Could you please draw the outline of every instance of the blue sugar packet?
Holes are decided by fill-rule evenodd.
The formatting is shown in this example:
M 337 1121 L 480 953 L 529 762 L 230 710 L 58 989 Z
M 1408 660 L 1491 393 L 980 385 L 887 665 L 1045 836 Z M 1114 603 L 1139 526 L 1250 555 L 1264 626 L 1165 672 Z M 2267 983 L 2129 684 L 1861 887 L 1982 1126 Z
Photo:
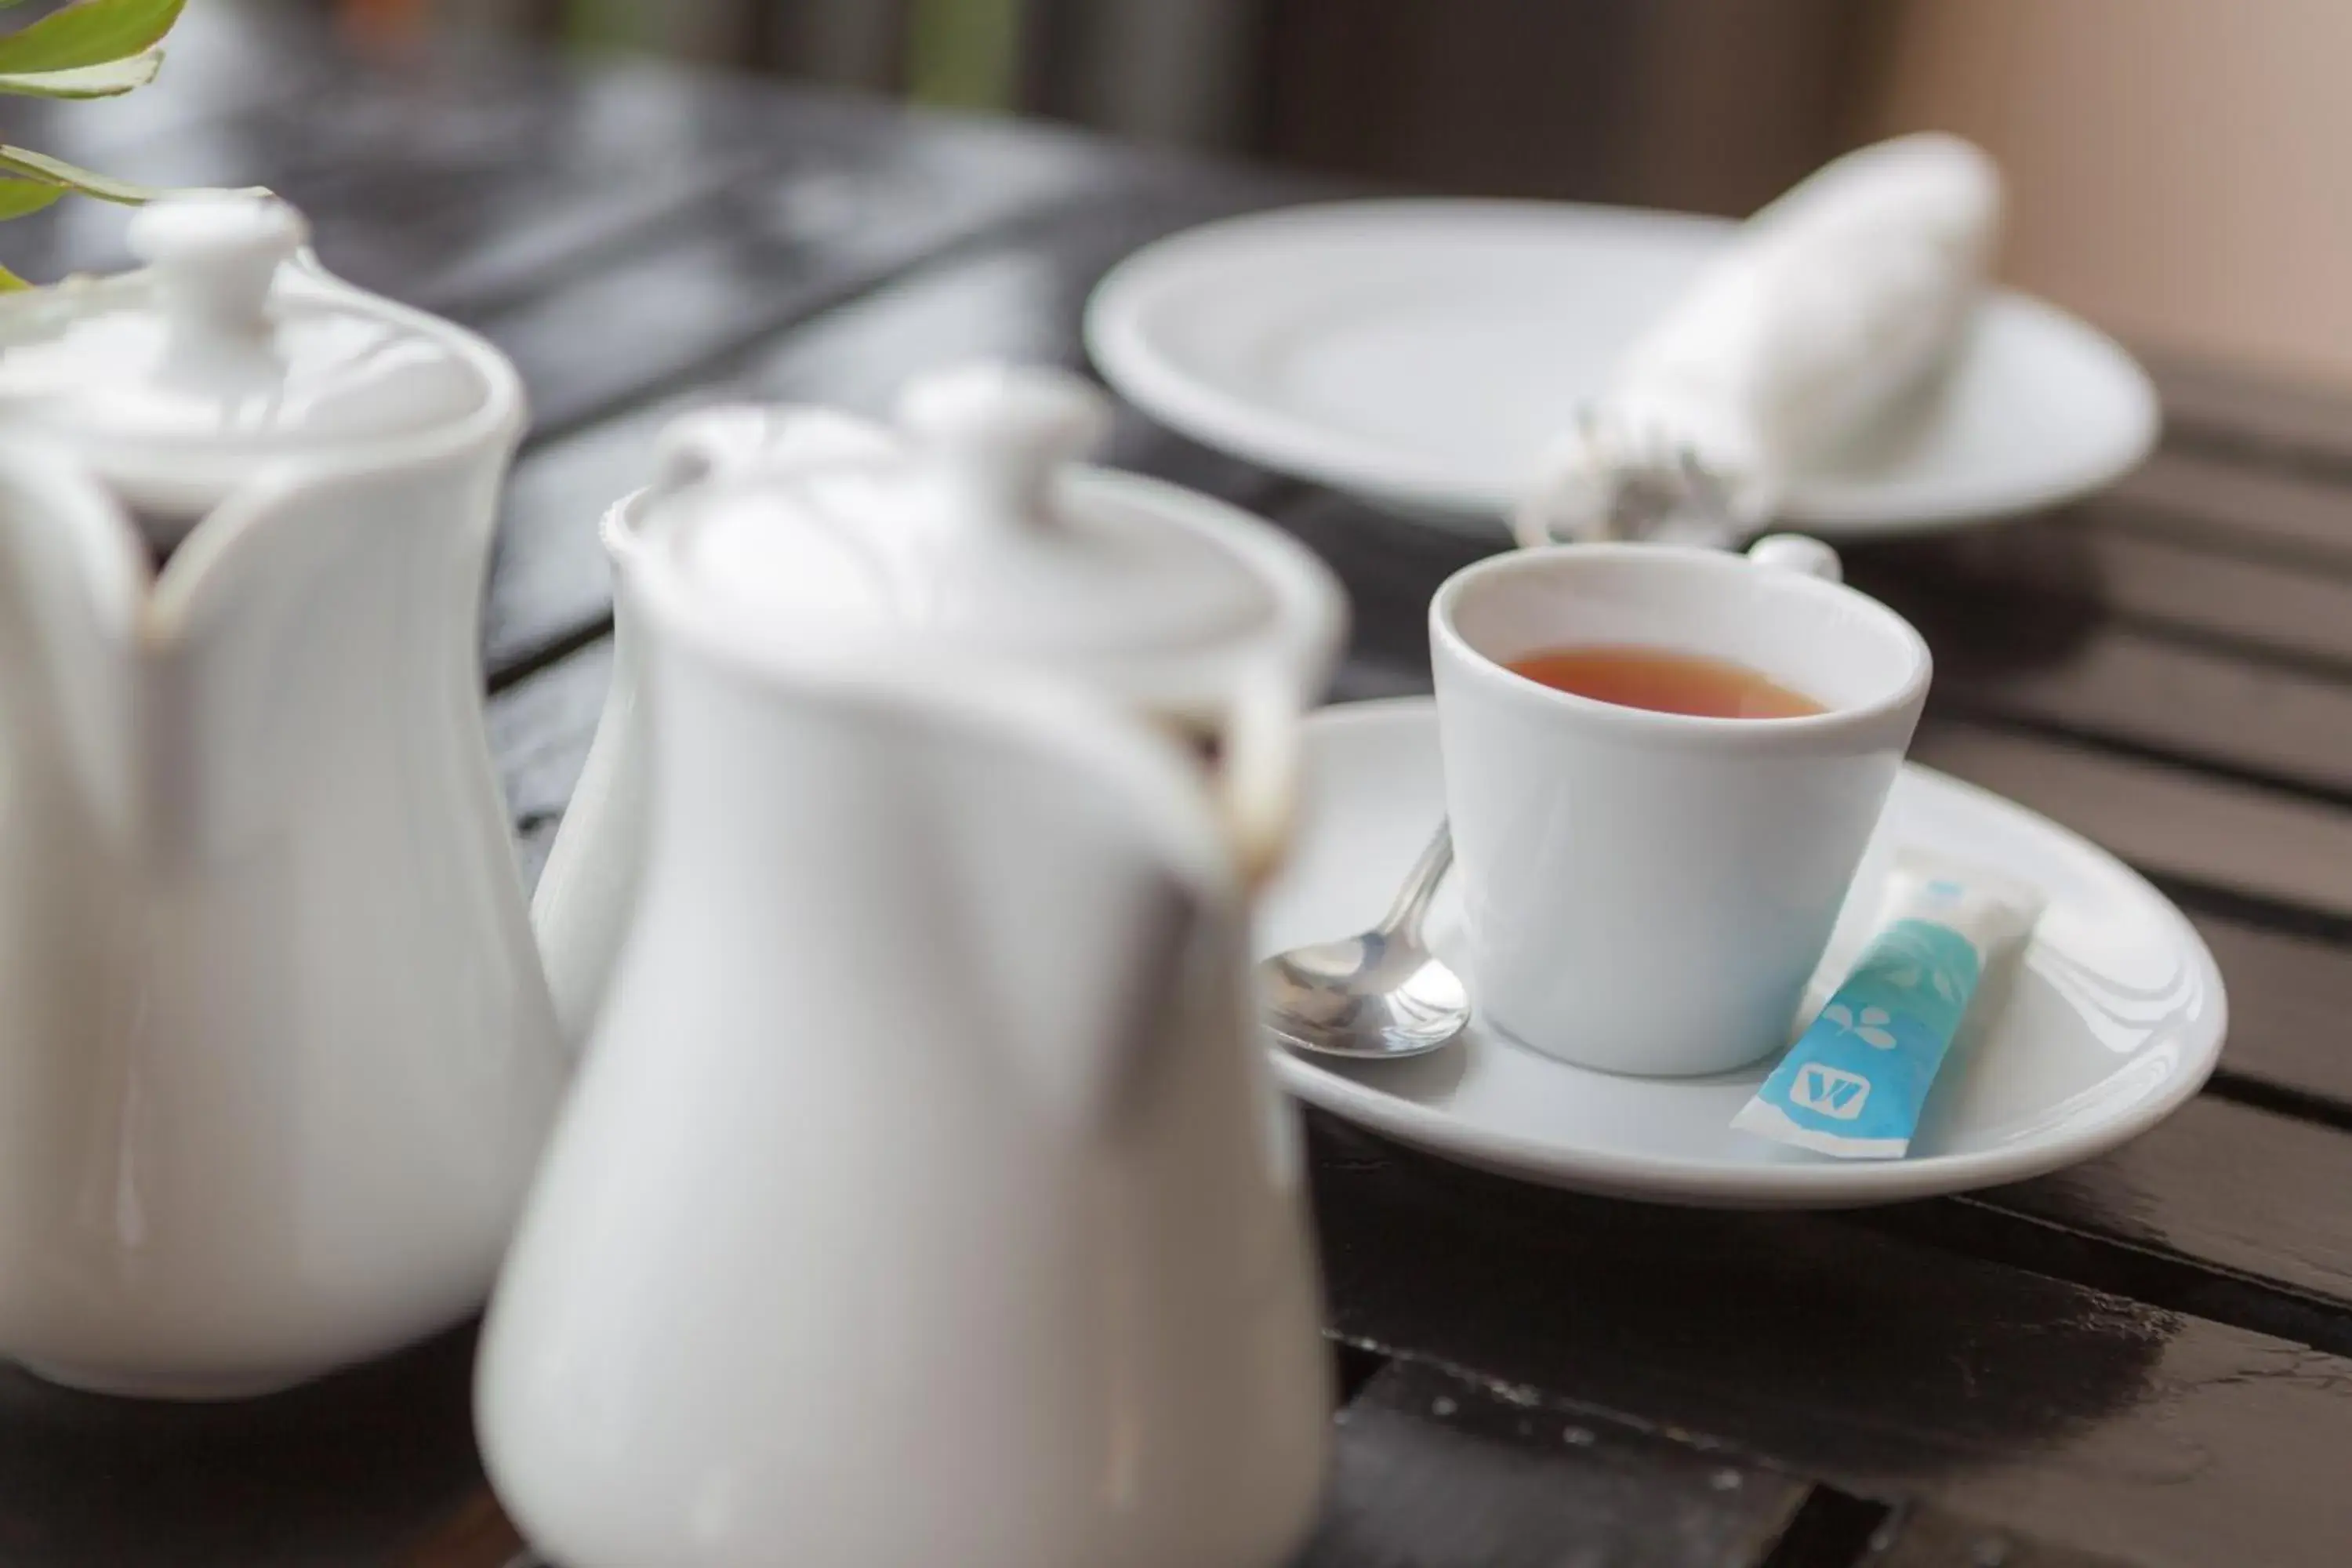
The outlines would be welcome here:
M 1906 1153 L 1928 1091 L 1986 972 L 2023 944 L 2044 902 L 2039 890 L 2003 873 L 1916 851 L 1898 854 L 1884 896 L 1877 932 L 1829 1002 L 1731 1124 L 1738 1129 L 1827 1154 L 1847 1158 L 1899 1158 Z

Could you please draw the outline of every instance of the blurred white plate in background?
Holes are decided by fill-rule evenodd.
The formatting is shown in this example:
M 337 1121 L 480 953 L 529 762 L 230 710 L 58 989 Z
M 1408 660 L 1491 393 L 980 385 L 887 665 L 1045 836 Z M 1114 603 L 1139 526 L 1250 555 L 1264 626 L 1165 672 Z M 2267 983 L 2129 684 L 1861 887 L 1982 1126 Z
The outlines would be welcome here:
M 1515 503 L 1549 441 L 1603 384 L 1620 353 L 1675 300 L 1738 226 L 1727 220 L 1632 209 L 1530 202 L 1402 200 L 1324 204 L 1221 221 L 1148 245 L 1110 271 L 1089 300 L 1085 335 L 1095 363 L 1116 389 L 1160 422 L 1202 442 L 1405 512 L 1484 531 Z M 2050 305 L 2003 290 L 1989 298 L 1949 375 L 1795 484 L 1782 520 L 1822 534 L 1854 536 L 1921 531 L 2037 511 L 2099 489 L 2135 467 L 2154 445 L 2159 420 L 2155 391 L 2139 365 L 2110 338 Z

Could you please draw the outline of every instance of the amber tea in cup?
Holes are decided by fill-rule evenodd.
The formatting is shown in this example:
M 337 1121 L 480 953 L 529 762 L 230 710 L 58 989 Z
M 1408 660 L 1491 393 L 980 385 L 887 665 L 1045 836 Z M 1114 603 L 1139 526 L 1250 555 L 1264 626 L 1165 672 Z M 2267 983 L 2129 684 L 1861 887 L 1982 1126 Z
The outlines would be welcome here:
M 1630 644 L 1550 647 L 1507 661 L 1507 668 L 1522 677 L 1568 693 L 1619 706 L 1691 717 L 1733 719 L 1778 719 L 1813 716 L 1826 711 L 1823 705 L 1754 669 L 1733 661 Z

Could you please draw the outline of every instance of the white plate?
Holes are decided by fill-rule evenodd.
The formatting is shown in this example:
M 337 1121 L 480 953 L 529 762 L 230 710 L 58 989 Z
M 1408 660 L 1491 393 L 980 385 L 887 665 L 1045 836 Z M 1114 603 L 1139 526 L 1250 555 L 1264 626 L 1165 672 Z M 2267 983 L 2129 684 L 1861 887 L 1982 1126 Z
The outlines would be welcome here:
M 2208 950 L 2178 909 L 2108 854 L 2013 803 L 1920 767 L 1908 766 L 1899 779 L 1815 984 L 1816 1005 L 1864 942 L 1886 859 L 1897 846 L 1926 846 L 1979 859 L 2033 879 L 2051 901 L 2021 967 L 1977 1003 L 1933 1091 L 1910 1158 L 1844 1163 L 1731 1131 L 1728 1124 L 1772 1064 L 1700 1080 L 1626 1078 L 1561 1064 L 1490 1034 L 1476 1021 L 1457 1046 L 1406 1063 L 1351 1064 L 1276 1052 L 1279 1078 L 1297 1095 L 1338 1115 L 1464 1163 L 1553 1185 L 1654 1200 L 1726 1206 L 1851 1206 L 1906 1199 L 2022 1179 L 2096 1155 L 2154 1125 L 2196 1092 L 2217 1061 L 2226 1024 L 2223 984 Z M 1368 929 L 1380 916 L 1443 812 L 1433 705 L 1417 699 L 1329 708 L 1309 721 L 1310 792 L 1297 858 L 1265 901 L 1257 931 L 1260 954 Z M 1433 946 L 1472 982 L 1451 884 L 1431 912 Z
M 1097 366 L 1123 395 L 1165 424 L 1208 444 L 1418 515 L 1487 530 L 1517 499 L 1547 443 L 1597 391 L 1633 337 L 1673 303 L 1736 226 L 1717 218 L 1563 204 L 1421 200 L 1317 205 L 1213 223 L 1148 246 L 1111 270 L 1088 302 L 1085 332 Z M 1783 519 L 1818 532 L 1864 535 L 1923 530 L 2038 510 L 2102 487 L 2133 468 L 2153 446 L 2159 420 L 2154 390 L 2139 366 L 2111 339 L 2047 304 L 2007 291 L 1990 299 L 1948 378 L 1795 485 Z

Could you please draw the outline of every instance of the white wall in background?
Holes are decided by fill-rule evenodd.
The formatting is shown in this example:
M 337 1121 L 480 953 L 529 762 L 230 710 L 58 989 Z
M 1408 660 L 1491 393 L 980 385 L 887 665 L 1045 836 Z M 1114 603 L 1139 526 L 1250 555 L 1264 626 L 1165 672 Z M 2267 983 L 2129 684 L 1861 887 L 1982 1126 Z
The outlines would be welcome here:
M 1874 132 L 1937 125 L 1977 138 L 2005 162 L 2012 177 L 2014 216 L 2003 268 L 2011 278 L 2144 342 L 2239 361 L 2319 382 L 2352 386 L 2352 5 L 2344 0 L 1904 0 L 1870 119 Z

